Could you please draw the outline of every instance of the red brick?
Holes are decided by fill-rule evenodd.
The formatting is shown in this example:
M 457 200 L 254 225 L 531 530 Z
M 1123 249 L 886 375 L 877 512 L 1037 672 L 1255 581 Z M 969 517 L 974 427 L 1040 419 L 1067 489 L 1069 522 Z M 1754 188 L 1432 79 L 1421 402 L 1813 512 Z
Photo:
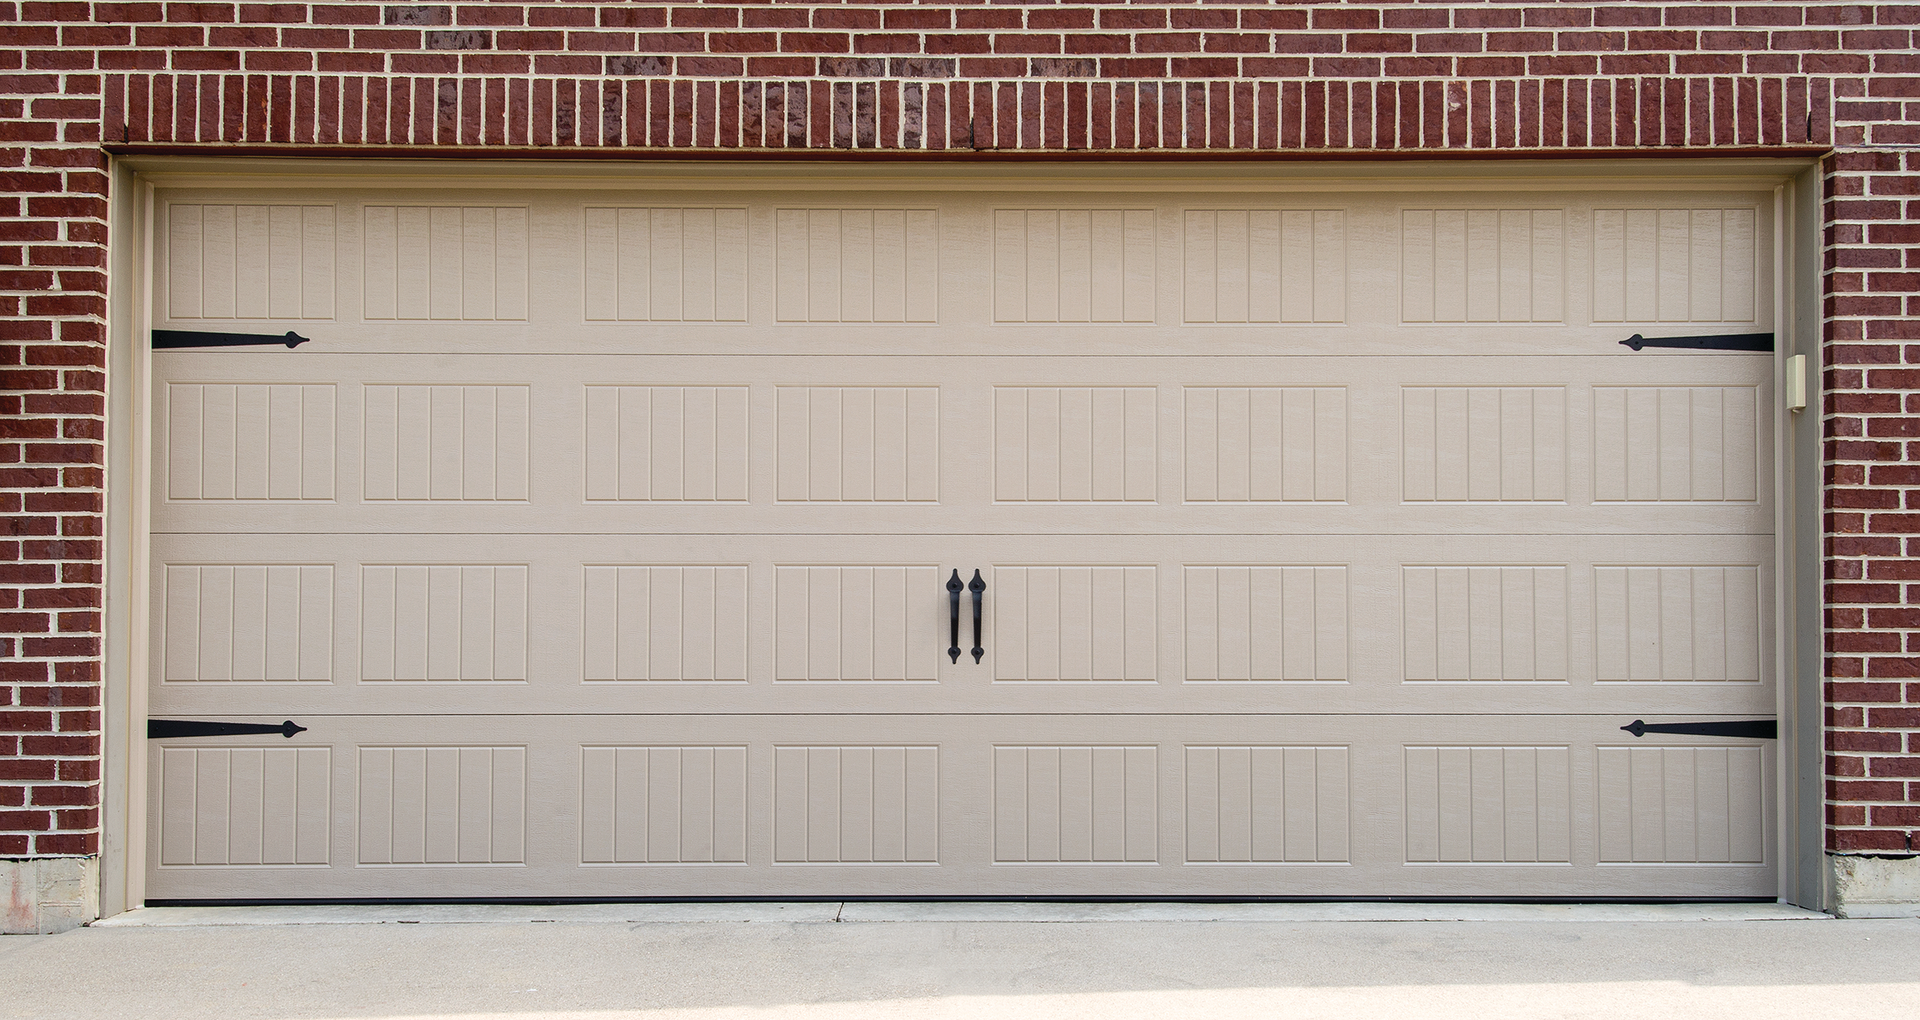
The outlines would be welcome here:
M 780 39 L 782 52 L 791 53 L 850 53 L 850 36 L 843 33 L 801 32 L 786 32 L 781 34 Z
M 1829 803 L 1826 807 L 1825 814 L 1828 826 L 1862 826 L 1866 824 L 1867 810 L 1864 805 L 1837 805 Z
M 34 807 L 87 807 L 96 805 L 98 801 L 97 788 L 89 786 L 37 786 L 32 789 L 30 800 Z
M 1380 28 L 1380 14 L 1378 10 L 1360 9 L 1342 9 L 1318 7 L 1312 11 L 1312 26 L 1315 31 L 1328 30 L 1362 31 Z
M 1167 10 L 1158 8 L 1111 7 L 1099 11 L 1099 27 L 1110 31 L 1143 30 L 1163 29 L 1169 27 Z M 1279 26 L 1265 25 L 1245 25 L 1245 20 L 1250 12 L 1242 12 L 1243 27 L 1252 27 L 1270 28 Z M 1305 28 L 1304 22 L 1297 27 Z
M 1062 52 L 1062 39 L 1059 35 L 1043 34 L 996 34 L 992 41 L 993 52 L 1011 54 L 1048 54 Z
M 1876 777 L 1899 778 L 1920 778 L 1920 757 L 1912 756 L 1900 757 L 1872 757 L 1865 761 L 1867 773 Z
M 1869 823 L 1874 826 L 1895 827 L 1920 827 L 1920 805 L 1874 805 L 1869 808 Z
M 1861 778 L 1867 775 L 1866 758 L 1850 755 L 1827 755 L 1825 774 L 1830 777 L 1845 778 Z
M 950 28 L 952 24 L 952 12 L 948 10 L 924 8 L 890 9 L 882 12 L 882 24 L 886 29 L 943 29 Z M 1103 16 L 1112 12 L 1102 12 Z
M 98 832 L 75 832 L 71 833 L 46 833 L 34 836 L 33 851 L 38 854 L 59 855 L 91 855 L 98 852 L 99 843 Z
M 1905 657 L 1884 656 L 1871 658 L 1867 662 L 1867 676 L 1877 678 L 1907 678 L 1920 676 L 1920 659 Z

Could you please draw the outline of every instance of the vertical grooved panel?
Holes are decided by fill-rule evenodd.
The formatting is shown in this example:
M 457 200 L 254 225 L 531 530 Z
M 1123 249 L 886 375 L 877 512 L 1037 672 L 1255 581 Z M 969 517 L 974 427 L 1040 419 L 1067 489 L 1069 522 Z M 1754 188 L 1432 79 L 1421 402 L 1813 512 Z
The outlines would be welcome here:
M 1403 566 L 1403 677 L 1410 681 L 1565 681 L 1568 677 L 1568 596 L 1565 566 Z
M 1402 427 L 1401 446 L 1403 499 L 1407 502 L 1561 502 L 1566 499 L 1567 459 L 1566 391 L 1564 387 L 1458 387 L 1404 387 L 1402 391 Z
M 993 860 L 1000 863 L 1158 863 L 1157 748 L 1152 746 L 996 746 L 993 750 L 993 787 L 994 809 Z
M 430 565 L 378 564 L 361 567 L 361 681 L 522 681 L 527 680 L 528 568 L 523 565 L 436 564 Z
M 1444 747 L 1411 745 L 1404 748 L 1405 815 L 1405 860 L 1409 863 L 1570 863 L 1572 851 L 1571 760 L 1568 747 Z
M 529 498 L 528 463 L 530 387 L 522 385 L 486 386 L 377 384 L 364 386 L 363 431 L 364 499 L 371 501 L 523 501 Z
M 1754 502 L 1759 496 L 1762 415 L 1758 388 L 1750 386 L 1689 386 L 1655 387 L 1594 386 L 1594 498 L 1598 502 Z
M 745 208 L 639 208 L 589 207 L 585 209 L 585 318 L 589 321 L 745 322 L 748 232 Z
M 1185 498 L 1188 502 L 1344 502 L 1347 497 L 1347 390 L 1343 387 L 1189 387 L 1183 390 L 1186 445 L 1184 456 Z
M 168 208 L 166 316 L 174 320 L 223 319 L 322 320 L 335 317 L 336 277 L 336 207 L 329 205 L 212 205 L 172 204 Z
M 584 681 L 653 681 L 668 680 L 739 681 L 746 680 L 747 604 L 747 568 L 743 566 L 586 566 L 584 570 L 582 641 Z
M 1766 862 L 1768 783 L 1764 748 L 1752 745 L 1599 747 L 1597 754 L 1599 860 L 1603 863 L 1681 863 L 1760 864 Z
M 776 863 L 931 864 L 939 860 L 939 748 L 934 746 L 775 746 L 774 751 L 774 859 Z
M 1347 256 L 1343 210 L 1187 210 L 1184 219 L 1184 321 L 1194 323 L 1337 323 L 1345 321 Z
M 1153 681 L 1157 676 L 1157 635 L 1159 627 L 1155 566 L 1020 566 L 996 565 L 992 569 L 987 605 L 993 618 L 995 680 L 1002 681 Z
M 261 748 L 253 747 L 163 746 L 155 789 L 161 867 L 230 866 L 324 866 L 331 862 L 331 749 L 324 747 Z
M 1157 255 L 1152 209 L 1000 209 L 994 211 L 992 304 L 995 322 L 1153 322 Z
M 585 489 L 587 501 L 746 502 L 749 494 L 749 406 L 747 386 L 631 386 L 593 385 L 585 386 Z
M 527 317 L 530 249 L 529 215 L 527 207 L 368 206 L 364 209 L 363 252 L 364 316 L 370 320 L 524 321 Z
M 1348 749 L 1343 746 L 1222 746 L 1188 745 L 1186 751 L 1185 860 L 1191 863 L 1342 863 L 1348 862 L 1350 800 Z
M 1488 322 L 1559 322 L 1565 319 L 1566 290 L 1565 210 L 1407 209 L 1401 215 L 1401 319 L 1409 323 Z
M 162 675 L 166 682 L 260 681 L 269 682 L 329 682 L 333 679 L 334 567 L 323 564 L 166 564 L 160 569 L 164 594 L 162 608 Z
M 743 746 L 596 746 L 582 748 L 581 823 L 582 864 L 617 864 L 746 863 L 747 749 Z
M 1266 566 L 1222 565 L 1183 567 L 1186 675 L 1188 681 L 1338 681 L 1348 679 L 1349 623 L 1351 614 L 1346 566 Z
M 938 387 L 816 387 L 782 386 L 776 389 L 777 499 L 784 502 L 930 503 L 939 501 L 940 459 L 939 423 L 940 396 Z
M 1759 244 L 1757 214 L 1754 208 L 1699 209 L 1594 209 L 1592 240 L 1593 319 L 1597 322 L 1755 322 L 1758 317 L 1757 293 Z
M 526 748 L 517 746 L 475 747 L 362 746 L 358 750 L 359 865 L 425 864 L 444 865 L 525 863 Z
M 171 383 L 167 386 L 163 426 L 165 491 L 168 501 L 329 501 L 335 497 L 335 387 L 328 384 L 233 384 Z
M 1603 681 L 1759 681 L 1763 617 L 1758 566 L 1740 565 L 1659 566 L 1631 565 L 1594 567 L 1596 679 Z
M 930 209 L 780 209 L 775 211 L 775 318 L 784 322 L 935 322 L 938 314 L 939 228 L 937 211 Z
M 945 593 L 936 568 L 929 566 L 826 566 L 780 565 L 775 567 L 775 679 L 799 681 L 931 681 L 937 679 L 940 650 L 933 639 L 943 618 Z
M 1152 387 L 1000 387 L 994 389 L 994 446 L 995 500 L 1002 502 L 1154 502 L 1157 498 L 1157 390 Z

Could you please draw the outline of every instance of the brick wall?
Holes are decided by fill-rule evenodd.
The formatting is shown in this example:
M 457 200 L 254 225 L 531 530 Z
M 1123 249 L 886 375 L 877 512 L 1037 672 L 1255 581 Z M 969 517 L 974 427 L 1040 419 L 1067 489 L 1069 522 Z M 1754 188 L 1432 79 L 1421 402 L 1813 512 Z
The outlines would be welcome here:
M 52 51 L 57 29 L 1 23 L 0 76 L 0 339 L 0 503 L 7 527 L 0 537 L 0 856 L 91 854 L 98 848 L 100 655 L 105 409 L 104 336 L 106 244 L 106 159 L 100 148 L 99 75 L 37 68 Z M 19 4 L 3 4 L 0 19 L 18 20 Z
M 1317 155 L 1390 152 L 1491 154 L 1804 151 L 1826 148 L 1826 400 L 1830 847 L 1843 851 L 1908 853 L 1920 824 L 1920 343 L 1920 51 L 1920 4 L 1821 2 L 1533 2 L 965 3 L 350 3 L 28 2 L 0 2 L 0 325 L 5 332 L 0 489 L 9 531 L 0 544 L 0 854 L 92 853 L 97 847 L 105 215 L 102 143 L 127 150 L 635 154 L 909 151 L 953 158 L 1111 151 Z
M 1840 115 L 1860 119 L 1871 135 L 1895 141 L 1893 146 L 1847 148 L 1829 158 L 1826 212 L 1826 485 L 1828 833 L 1829 849 L 1873 853 L 1912 853 L 1920 839 L 1920 416 L 1920 219 L 1920 127 L 1920 78 L 1873 81 L 1864 101 L 1839 103 Z

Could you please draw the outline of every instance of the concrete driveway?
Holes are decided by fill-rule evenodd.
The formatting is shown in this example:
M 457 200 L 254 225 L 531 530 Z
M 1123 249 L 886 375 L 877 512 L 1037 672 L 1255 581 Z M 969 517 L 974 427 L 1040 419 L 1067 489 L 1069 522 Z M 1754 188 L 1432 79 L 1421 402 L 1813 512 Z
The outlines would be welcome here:
M 607 1020 L 639 1016 L 695 1020 L 734 1018 L 1082 1017 L 1103 1020 L 1179 1017 L 1457 1017 L 1461 1018 L 1903 1016 L 1920 1000 L 1920 920 L 1838 920 L 1777 906 L 1519 906 L 824 903 L 453 907 L 302 907 L 147 909 L 67 934 L 0 938 L 0 1018 L 431 1018 L 435 1020 Z

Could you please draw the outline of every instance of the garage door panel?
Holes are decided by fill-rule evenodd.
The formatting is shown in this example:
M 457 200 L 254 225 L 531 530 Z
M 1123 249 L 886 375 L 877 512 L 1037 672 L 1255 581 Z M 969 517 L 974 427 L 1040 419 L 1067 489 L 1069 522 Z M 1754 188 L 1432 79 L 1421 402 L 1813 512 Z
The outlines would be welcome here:
M 744 276 L 748 257 L 747 216 L 745 208 L 688 206 L 622 207 L 594 204 L 583 209 L 585 317 L 588 321 L 701 322 L 745 321 L 747 293 Z
M 1565 566 L 1556 565 L 1404 566 L 1403 571 L 1403 630 L 1405 645 L 1404 679 L 1408 681 L 1564 681 L 1568 679 L 1568 586 Z
M 689 566 L 589 565 L 583 567 L 582 648 L 581 682 L 678 681 L 744 682 L 747 678 L 747 568 L 742 565 Z
M 932 682 L 939 677 L 940 660 L 936 638 L 940 631 L 936 612 L 941 580 L 937 566 L 927 564 L 827 565 L 774 565 L 774 666 L 771 677 L 777 681 Z
M 170 203 L 167 211 L 169 226 L 164 242 L 168 272 L 164 314 L 179 320 L 262 318 L 326 320 L 335 316 L 335 289 L 339 283 L 336 245 L 338 208 L 332 204 L 225 201 Z
M 156 896 L 261 895 L 295 880 L 306 895 L 392 895 L 429 872 L 456 895 L 520 895 L 830 894 L 852 869 L 877 888 L 902 894 L 1078 892 L 1085 894 L 1350 895 L 1365 894 L 1619 895 L 1652 877 L 1684 895 L 1764 895 L 1773 871 L 1766 845 L 1770 756 L 1758 742 L 1652 737 L 1628 747 L 1607 726 L 1575 717 L 1299 716 L 1018 717 L 978 719 L 963 736 L 938 717 L 833 718 L 612 716 L 509 720 L 330 717 L 281 747 L 246 739 L 156 743 Z M 1371 806 L 1352 797 L 1378 783 L 1403 792 L 1395 801 Z M 533 811 L 564 824 L 527 829 Z M 263 797 L 259 791 L 277 783 L 298 795 Z M 330 814 L 315 813 L 314 798 L 330 798 Z
M 1609 502 L 1710 503 L 1759 502 L 1763 472 L 1759 456 L 1767 447 L 1756 425 L 1763 419 L 1759 386 L 1596 386 L 1594 393 L 1594 500 Z
M 360 866 L 400 865 L 479 866 L 520 865 L 526 862 L 528 796 L 525 746 L 450 746 L 436 745 L 363 745 L 357 748 L 355 827 L 358 833 L 356 864 Z
M 658 745 L 628 744 L 581 747 L 581 864 L 589 866 L 599 864 L 745 864 L 748 818 L 746 745 Z
M 1710 208 L 1652 207 L 1638 203 L 1632 208 L 1596 208 L 1593 212 L 1593 317 L 1596 322 L 1758 322 L 1766 311 L 1757 299 L 1764 227 L 1761 210 L 1751 207 Z
M 909 281 L 933 286 L 913 304 L 926 309 L 941 301 L 948 321 L 980 317 L 1005 303 L 1001 321 L 1096 319 L 1095 304 L 1118 309 L 1115 321 L 1348 321 L 1354 325 L 1456 322 L 1713 322 L 1769 324 L 1770 201 L 1765 195 L 1691 193 L 1365 196 L 1297 196 L 1276 208 L 1271 198 L 1103 190 L 1100 195 L 868 193 L 852 204 L 771 192 L 480 192 L 424 203 L 417 192 L 334 194 L 289 204 L 283 191 L 172 191 L 166 201 L 172 266 L 161 265 L 161 282 L 197 296 L 224 266 L 230 292 L 235 269 L 301 282 L 302 312 L 326 318 L 319 269 L 339 267 L 339 313 L 352 318 L 398 315 L 404 299 L 418 305 L 416 321 L 432 325 L 436 280 L 442 313 L 470 317 L 468 277 L 521 280 L 523 314 L 538 320 L 702 321 L 777 314 L 781 321 L 882 319 L 908 302 Z M 779 310 L 773 288 L 747 282 L 779 278 L 785 291 L 821 298 L 822 312 Z M 1040 305 L 1056 290 L 1082 296 L 1059 310 L 1026 307 L 1036 287 Z M 1401 300 L 1344 304 L 1346 292 L 1397 294 Z M 190 302 L 174 301 L 178 316 L 200 311 Z M 259 250 L 268 258 L 241 258 L 240 249 Z
M 206 712 L 252 695 L 304 711 L 328 710 L 380 685 L 382 703 L 516 713 L 542 704 L 628 706 L 636 696 L 660 710 L 748 711 L 765 696 L 794 710 L 1031 709 L 1041 697 L 1069 704 L 1080 694 L 1009 692 L 1023 685 L 1080 681 L 1099 685 L 1102 708 L 1228 705 L 1388 709 L 1402 698 L 1531 711 L 1587 705 L 1628 713 L 1717 704 L 1771 710 L 1772 655 L 1764 613 L 1773 598 L 1767 541 L 1736 537 L 1640 536 L 1637 561 L 1619 562 L 1619 539 L 1536 536 L 1366 537 L 1347 546 L 1348 563 L 1327 563 L 1322 539 L 1243 535 L 1233 541 L 1241 563 L 1212 560 L 1221 548 L 1203 535 L 1163 540 L 1158 562 L 1116 561 L 1107 538 L 757 538 L 762 555 L 730 564 L 715 562 L 742 550 L 737 538 L 495 536 L 311 539 L 308 551 L 340 554 L 331 564 L 280 562 L 283 536 L 170 538 L 170 557 L 157 562 L 155 658 L 170 671 L 155 691 L 156 706 Z M 983 573 L 983 662 L 949 662 L 947 574 Z M 919 692 L 827 694 L 832 683 L 927 685 Z M 745 695 L 723 689 L 792 681 L 812 693 Z M 972 646 L 970 604 L 963 607 L 962 649 Z M 649 693 L 616 693 L 638 681 Z
M 1319 746 L 1296 744 L 1229 745 L 1189 744 L 1185 746 L 1185 782 L 1182 861 L 1187 864 L 1346 864 L 1350 862 L 1350 748 L 1343 745 Z
M 163 867 L 233 866 L 286 867 L 328 866 L 331 862 L 331 747 L 222 747 L 170 746 L 157 754 L 156 797 L 159 863 Z
M 1760 864 L 1766 860 L 1766 757 L 1761 746 L 1670 746 L 1598 747 L 1596 779 L 1601 816 L 1600 860 L 1608 864 L 1682 863 Z
M 1340 323 L 1347 317 L 1347 251 L 1344 209 L 1186 209 L 1183 215 L 1184 244 L 1182 321 L 1192 323 Z
M 159 570 L 164 612 L 161 674 L 168 683 L 271 682 L 326 682 L 333 679 L 335 597 L 333 565 L 272 564 L 166 564 Z
M 548 359 L 562 373 L 551 382 L 479 382 L 489 375 L 524 378 L 519 368 L 473 362 L 420 382 L 366 381 L 395 373 L 387 362 L 331 358 L 283 368 L 254 359 L 219 369 L 283 377 L 251 384 L 173 382 L 166 387 L 157 529 L 399 531 L 531 529 L 611 532 L 637 529 L 630 505 L 648 507 L 642 530 L 696 530 L 709 502 L 727 504 L 726 527 L 743 531 L 939 529 L 962 533 L 1059 525 L 1055 504 L 1089 504 L 1083 526 L 1114 532 L 1212 530 L 1450 531 L 1495 528 L 1506 518 L 1443 511 L 1448 504 L 1510 505 L 1530 530 L 1770 530 L 1773 443 L 1763 427 L 1768 385 L 1703 385 L 1710 359 L 1595 360 L 1580 369 L 1616 379 L 1603 385 L 1429 385 L 1410 382 L 1433 368 L 1413 358 L 1380 363 L 1260 359 L 1236 366 L 1246 378 L 1341 380 L 1337 386 L 1220 387 L 1218 362 L 1109 360 L 1116 385 L 1007 387 L 994 380 L 1053 365 L 947 358 L 888 368 L 902 383 L 881 386 L 805 383 L 822 369 L 790 359 L 662 363 L 655 378 L 734 379 L 724 385 L 605 385 L 632 367 L 599 359 Z M 1179 386 L 1137 384 L 1168 373 L 1188 381 Z M 176 369 L 213 374 L 204 358 Z M 1486 365 L 1483 380 L 1510 372 Z
M 178 383 L 165 386 L 160 431 L 169 450 L 165 496 L 169 501 L 332 501 L 335 497 L 337 387 L 333 384 L 267 383 L 241 384 L 207 383 Z

